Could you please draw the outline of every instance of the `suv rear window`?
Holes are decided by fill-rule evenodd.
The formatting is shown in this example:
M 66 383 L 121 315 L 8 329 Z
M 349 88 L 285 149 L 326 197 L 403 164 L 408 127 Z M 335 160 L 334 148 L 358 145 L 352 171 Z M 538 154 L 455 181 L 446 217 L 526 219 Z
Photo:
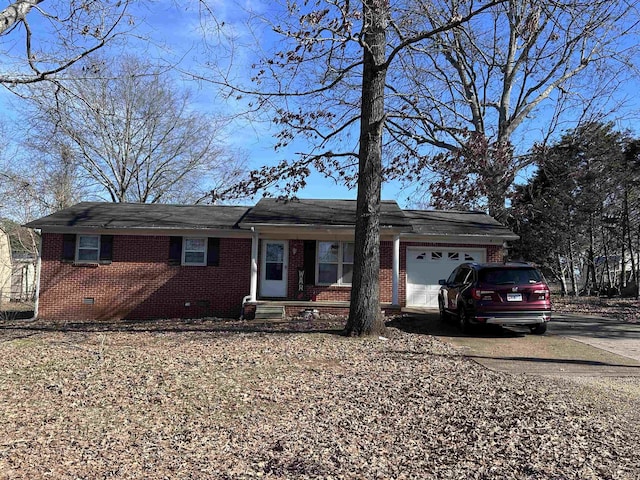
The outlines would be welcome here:
M 533 268 L 509 268 L 507 269 L 496 268 L 492 269 L 484 269 L 479 272 L 479 281 L 482 283 L 497 285 L 516 284 L 518 285 L 539 283 L 543 281 L 540 272 Z

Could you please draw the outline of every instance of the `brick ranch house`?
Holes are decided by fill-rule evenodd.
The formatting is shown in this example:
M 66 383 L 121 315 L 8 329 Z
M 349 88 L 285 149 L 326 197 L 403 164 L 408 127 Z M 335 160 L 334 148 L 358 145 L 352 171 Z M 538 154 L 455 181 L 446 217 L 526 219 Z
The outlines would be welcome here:
M 353 244 L 356 202 L 349 200 L 295 200 L 286 202 L 263 198 L 254 207 L 115 203 L 81 203 L 31 222 L 25 226 L 40 230 L 42 240 L 36 316 L 56 321 L 85 320 L 218 317 L 237 318 L 242 314 L 251 319 L 257 305 L 270 303 L 283 306 L 289 316 L 311 308 L 324 312 L 343 313 L 348 311 L 353 260 Z M 394 201 L 383 201 L 380 221 L 381 246 L 380 296 L 383 310 L 398 312 L 404 307 L 437 307 L 438 280 L 446 277 L 459 264 L 466 261 L 503 261 L 505 242 L 518 237 L 487 214 L 474 212 L 403 210 Z

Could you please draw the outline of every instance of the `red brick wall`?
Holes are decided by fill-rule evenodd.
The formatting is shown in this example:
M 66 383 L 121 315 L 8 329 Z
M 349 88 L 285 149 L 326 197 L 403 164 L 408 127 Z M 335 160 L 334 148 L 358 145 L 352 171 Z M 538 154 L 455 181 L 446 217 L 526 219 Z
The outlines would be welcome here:
M 303 268 L 303 241 L 290 241 L 289 249 L 290 253 L 288 289 L 290 299 L 325 301 L 349 301 L 351 288 L 339 286 L 320 286 L 306 285 L 303 294 L 298 294 L 298 268 Z M 501 262 L 503 258 L 503 250 L 501 245 L 446 244 L 440 243 L 401 242 L 400 249 L 399 296 L 399 302 L 403 307 L 406 303 L 406 248 L 412 246 L 420 246 L 440 248 L 455 248 L 486 249 L 488 262 Z M 380 247 L 380 302 L 392 303 L 393 285 L 392 267 L 393 255 L 393 241 L 382 241 Z
M 249 294 L 251 239 L 220 239 L 220 262 L 218 267 L 198 266 L 172 266 L 168 264 L 169 236 L 113 236 L 113 263 L 106 265 L 84 266 L 61 262 L 62 246 L 62 235 L 44 233 L 43 242 L 39 310 L 39 318 L 55 320 L 84 320 L 133 319 L 216 316 L 235 318 L 239 317 L 243 297 Z M 83 304 L 84 298 L 94 298 L 94 305 Z
M 304 242 L 300 240 L 290 240 L 289 246 L 288 298 L 292 300 L 337 301 L 350 301 L 351 288 L 347 286 L 327 286 L 305 285 L 303 292 L 299 292 L 298 287 L 298 270 L 304 268 L 304 256 L 303 254 Z M 381 273 L 380 278 L 381 302 L 391 302 L 392 292 L 392 242 L 387 241 L 383 241 L 380 246 L 381 252 Z
M 380 247 L 380 302 L 392 303 L 393 283 L 393 241 L 382 241 Z
M 43 243 L 39 311 L 40 318 L 55 320 L 104 320 L 108 319 L 191 318 L 210 316 L 237 318 L 240 314 L 242 298 L 249 294 L 251 239 L 220 239 L 220 265 L 216 267 L 172 266 L 168 264 L 169 236 L 114 236 L 113 249 L 113 262 L 107 265 L 85 266 L 61 262 L 62 246 L 62 235 L 44 233 Z M 298 270 L 304 266 L 304 241 L 292 240 L 289 244 L 288 300 L 349 301 L 351 288 L 347 287 L 306 285 L 302 293 L 298 292 Z M 497 245 L 479 245 L 424 243 L 401 243 L 400 254 L 399 302 L 404 306 L 406 295 L 406 246 L 487 248 L 487 261 L 502 261 L 502 247 Z M 380 302 L 392 302 L 392 241 L 382 241 L 381 246 Z M 86 298 L 94 298 L 93 306 L 82 303 Z

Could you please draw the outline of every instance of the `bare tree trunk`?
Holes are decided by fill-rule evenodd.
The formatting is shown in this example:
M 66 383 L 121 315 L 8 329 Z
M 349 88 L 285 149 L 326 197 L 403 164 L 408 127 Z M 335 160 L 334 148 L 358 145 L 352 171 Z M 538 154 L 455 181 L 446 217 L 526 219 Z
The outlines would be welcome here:
M 640 265 L 638 265 L 638 268 L 636 272 L 636 280 L 637 278 L 635 293 L 635 298 L 638 299 L 640 298 Z M 636 249 L 634 253 L 632 250 L 632 255 L 637 255 L 640 251 L 640 226 L 639 224 L 637 235 Z
M 568 242 L 569 250 L 569 259 L 570 277 L 572 289 L 572 296 L 577 296 L 577 280 L 575 272 L 576 270 L 575 266 L 575 262 L 573 246 L 571 239 L 570 238 Z
M 624 222 L 626 226 L 627 238 L 628 244 L 628 248 L 630 255 L 632 277 L 636 291 L 637 292 L 638 279 L 636 263 L 636 259 L 634 255 L 632 238 L 632 234 L 630 220 L 629 215 L 628 192 L 628 188 L 625 188 L 623 200 L 624 218 Z
M 507 212 L 505 206 L 505 196 L 503 191 L 496 189 L 489 192 L 488 197 L 488 205 L 489 215 L 491 216 L 503 224 L 506 224 L 507 216 Z
M 571 215 L 567 207 L 566 215 L 569 235 L 567 239 L 568 247 L 569 266 L 570 272 L 569 272 L 571 283 L 572 290 L 571 295 L 575 297 L 578 293 L 577 287 L 577 283 L 575 263 L 575 256 L 573 246 L 572 238 L 574 238 L 574 234 Z
M 625 239 L 625 228 L 626 224 L 623 217 L 622 224 L 622 237 L 620 242 L 621 246 L 621 250 L 620 263 L 621 270 L 619 276 L 620 281 L 619 288 L 621 292 L 626 285 L 625 279 L 626 280 L 625 270 L 626 262 Z
M 363 4 L 365 16 L 364 53 L 359 154 L 359 166 L 355 244 L 355 257 L 349 316 L 345 331 L 347 335 L 356 336 L 375 335 L 385 330 L 380 308 L 379 282 L 380 260 L 380 242 L 379 225 L 381 194 L 382 136 L 385 119 L 384 108 L 384 92 L 387 69 L 385 62 L 386 32 L 388 21 L 388 5 L 386 1 L 376 0 L 365 0 Z
M 589 246 L 587 264 L 587 276 L 585 284 L 585 290 L 587 295 L 592 295 L 593 291 L 597 289 L 597 281 L 595 267 L 595 248 L 594 227 L 593 214 L 589 214 Z
M 610 291 L 614 286 L 614 280 L 612 276 L 611 268 L 609 260 L 608 239 L 606 236 L 606 231 L 604 226 L 602 226 L 602 241 L 604 250 L 605 264 L 605 268 L 607 279 L 607 289 Z M 603 270 L 603 278 L 605 272 Z
M 567 284 L 565 272 L 565 267 L 563 267 L 560 253 L 557 253 L 556 257 L 558 264 L 559 271 L 560 275 L 559 276 L 561 284 L 561 296 L 563 297 L 567 295 Z

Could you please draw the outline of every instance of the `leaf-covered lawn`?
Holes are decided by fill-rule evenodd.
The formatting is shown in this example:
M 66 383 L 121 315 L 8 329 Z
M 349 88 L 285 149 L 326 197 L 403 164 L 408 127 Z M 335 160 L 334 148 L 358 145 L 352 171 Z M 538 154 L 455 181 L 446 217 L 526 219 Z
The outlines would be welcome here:
M 640 300 L 629 298 L 580 297 L 565 297 L 555 296 L 552 300 L 554 309 L 557 313 L 573 313 L 597 316 L 603 316 L 625 322 L 632 323 L 640 323 Z
M 529 376 L 514 376 L 491 372 L 458 355 L 452 348 L 429 336 L 390 329 L 388 339 L 348 339 L 336 334 L 341 325 L 297 323 L 263 327 L 247 323 L 207 320 L 195 322 L 172 321 L 111 325 L 68 325 L 51 329 L 35 323 L 6 323 L 0 329 L 0 478 L 96 479 L 101 478 L 354 478 L 637 479 L 640 475 L 640 435 L 634 417 L 609 409 L 608 403 L 580 393 L 572 384 Z

